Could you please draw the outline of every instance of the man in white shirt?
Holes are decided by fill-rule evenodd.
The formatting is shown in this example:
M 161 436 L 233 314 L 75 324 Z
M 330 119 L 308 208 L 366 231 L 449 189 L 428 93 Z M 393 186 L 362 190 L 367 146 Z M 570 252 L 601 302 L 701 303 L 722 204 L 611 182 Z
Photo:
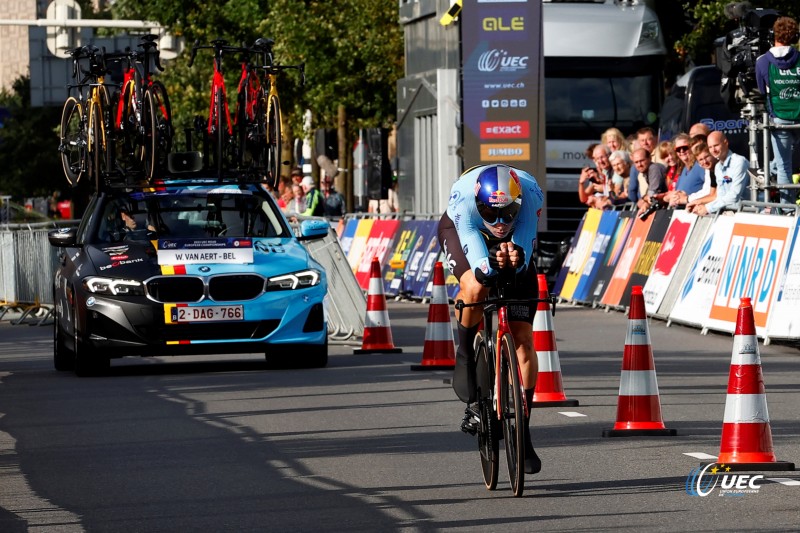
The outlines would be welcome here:
M 743 197 L 749 184 L 749 164 L 746 158 L 730 151 L 727 137 L 720 131 L 713 131 L 708 137 L 708 147 L 711 153 L 717 160 L 714 170 L 717 184 L 716 198 L 707 204 L 697 205 L 691 212 L 700 215 L 713 214 L 725 209 L 735 209 Z

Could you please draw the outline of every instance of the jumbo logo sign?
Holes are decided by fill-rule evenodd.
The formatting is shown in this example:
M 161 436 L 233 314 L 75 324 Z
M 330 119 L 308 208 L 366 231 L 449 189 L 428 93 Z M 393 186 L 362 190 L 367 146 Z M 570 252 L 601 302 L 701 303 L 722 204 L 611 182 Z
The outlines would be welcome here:
M 764 327 L 785 260 L 789 228 L 738 223 L 734 225 L 727 253 L 724 259 L 709 318 L 735 322 L 741 297 L 751 297 L 753 304 L 755 326 Z

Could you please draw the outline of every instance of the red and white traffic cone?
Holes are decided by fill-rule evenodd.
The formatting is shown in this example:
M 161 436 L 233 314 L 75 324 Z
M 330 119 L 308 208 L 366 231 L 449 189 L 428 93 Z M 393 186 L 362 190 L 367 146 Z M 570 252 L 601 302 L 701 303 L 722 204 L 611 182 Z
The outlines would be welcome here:
M 603 430 L 603 437 L 638 436 L 674 436 L 678 433 L 673 429 L 667 429 L 664 424 L 662 418 L 658 386 L 643 297 L 642 286 L 633 286 L 631 294 L 628 327 L 624 350 L 617 409 L 617 421 L 613 429 Z
M 579 406 L 579 401 L 572 399 L 567 399 L 563 387 L 559 356 L 557 348 L 552 315 L 550 306 L 548 302 L 539 302 L 533 324 L 533 342 L 538 362 L 538 375 L 532 403 L 532 407 L 558 407 Z M 549 296 L 546 276 L 539 273 L 538 278 L 539 299 L 547 299 Z
M 450 315 L 449 302 L 445 286 L 443 264 L 437 261 L 434 266 L 433 278 L 432 295 L 428 316 L 422 360 L 420 365 L 412 365 L 410 370 L 445 369 L 453 369 L 455 365 L 455 350 L 453 330 Z
M 761 367 L 760 356 L 752 306 L 750 298 L 741 298 L 735 331 L 721 440 L 721 447 L 717 462 L 735 470 L 794 470 L 794 464 L 776 460 L 773 448 L 766 396 Z
M 374 257 L 371 263 L 364 331 L 361 349 L 354 349 L 354 354 L 387 353 L 399 353 L 403 350 L 394 346 L 389 319 L 387 305 L 383 288 L 383 281 L 381 274 L 380 261 Z

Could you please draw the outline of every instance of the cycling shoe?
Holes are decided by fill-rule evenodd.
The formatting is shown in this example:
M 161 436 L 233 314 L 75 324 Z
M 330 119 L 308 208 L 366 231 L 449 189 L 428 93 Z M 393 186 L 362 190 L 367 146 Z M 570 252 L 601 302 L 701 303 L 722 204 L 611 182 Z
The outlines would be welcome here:
M 525 452 L 524 469 L 526 474 L 535 474 L 541 471 L 542 464 L 540 459 L 533 448 L 529 433 L 527 432 L 525 440 Z

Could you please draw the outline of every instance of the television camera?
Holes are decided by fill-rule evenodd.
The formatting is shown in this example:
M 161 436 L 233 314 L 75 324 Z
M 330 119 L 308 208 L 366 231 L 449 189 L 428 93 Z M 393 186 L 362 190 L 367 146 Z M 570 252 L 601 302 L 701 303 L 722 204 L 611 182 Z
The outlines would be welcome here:
M 730 109 L 736 112 L 741 112 L 743 106 L 750 104 L 761 104 L 765 102 L 764 97 L 758 90 L 755 73 L 757 58 L 768 51 L 772 44 L 773 38 L 772 28 L 780 13 L 772 9 L 753 8 L 749 2 L 734 2 L 725 6 L 724 11 L 728 19 L 739 22 L 739 28 L 730 31 L 726 36 L 716 39 L 716 64 L 722 73 L 721 94 Z

